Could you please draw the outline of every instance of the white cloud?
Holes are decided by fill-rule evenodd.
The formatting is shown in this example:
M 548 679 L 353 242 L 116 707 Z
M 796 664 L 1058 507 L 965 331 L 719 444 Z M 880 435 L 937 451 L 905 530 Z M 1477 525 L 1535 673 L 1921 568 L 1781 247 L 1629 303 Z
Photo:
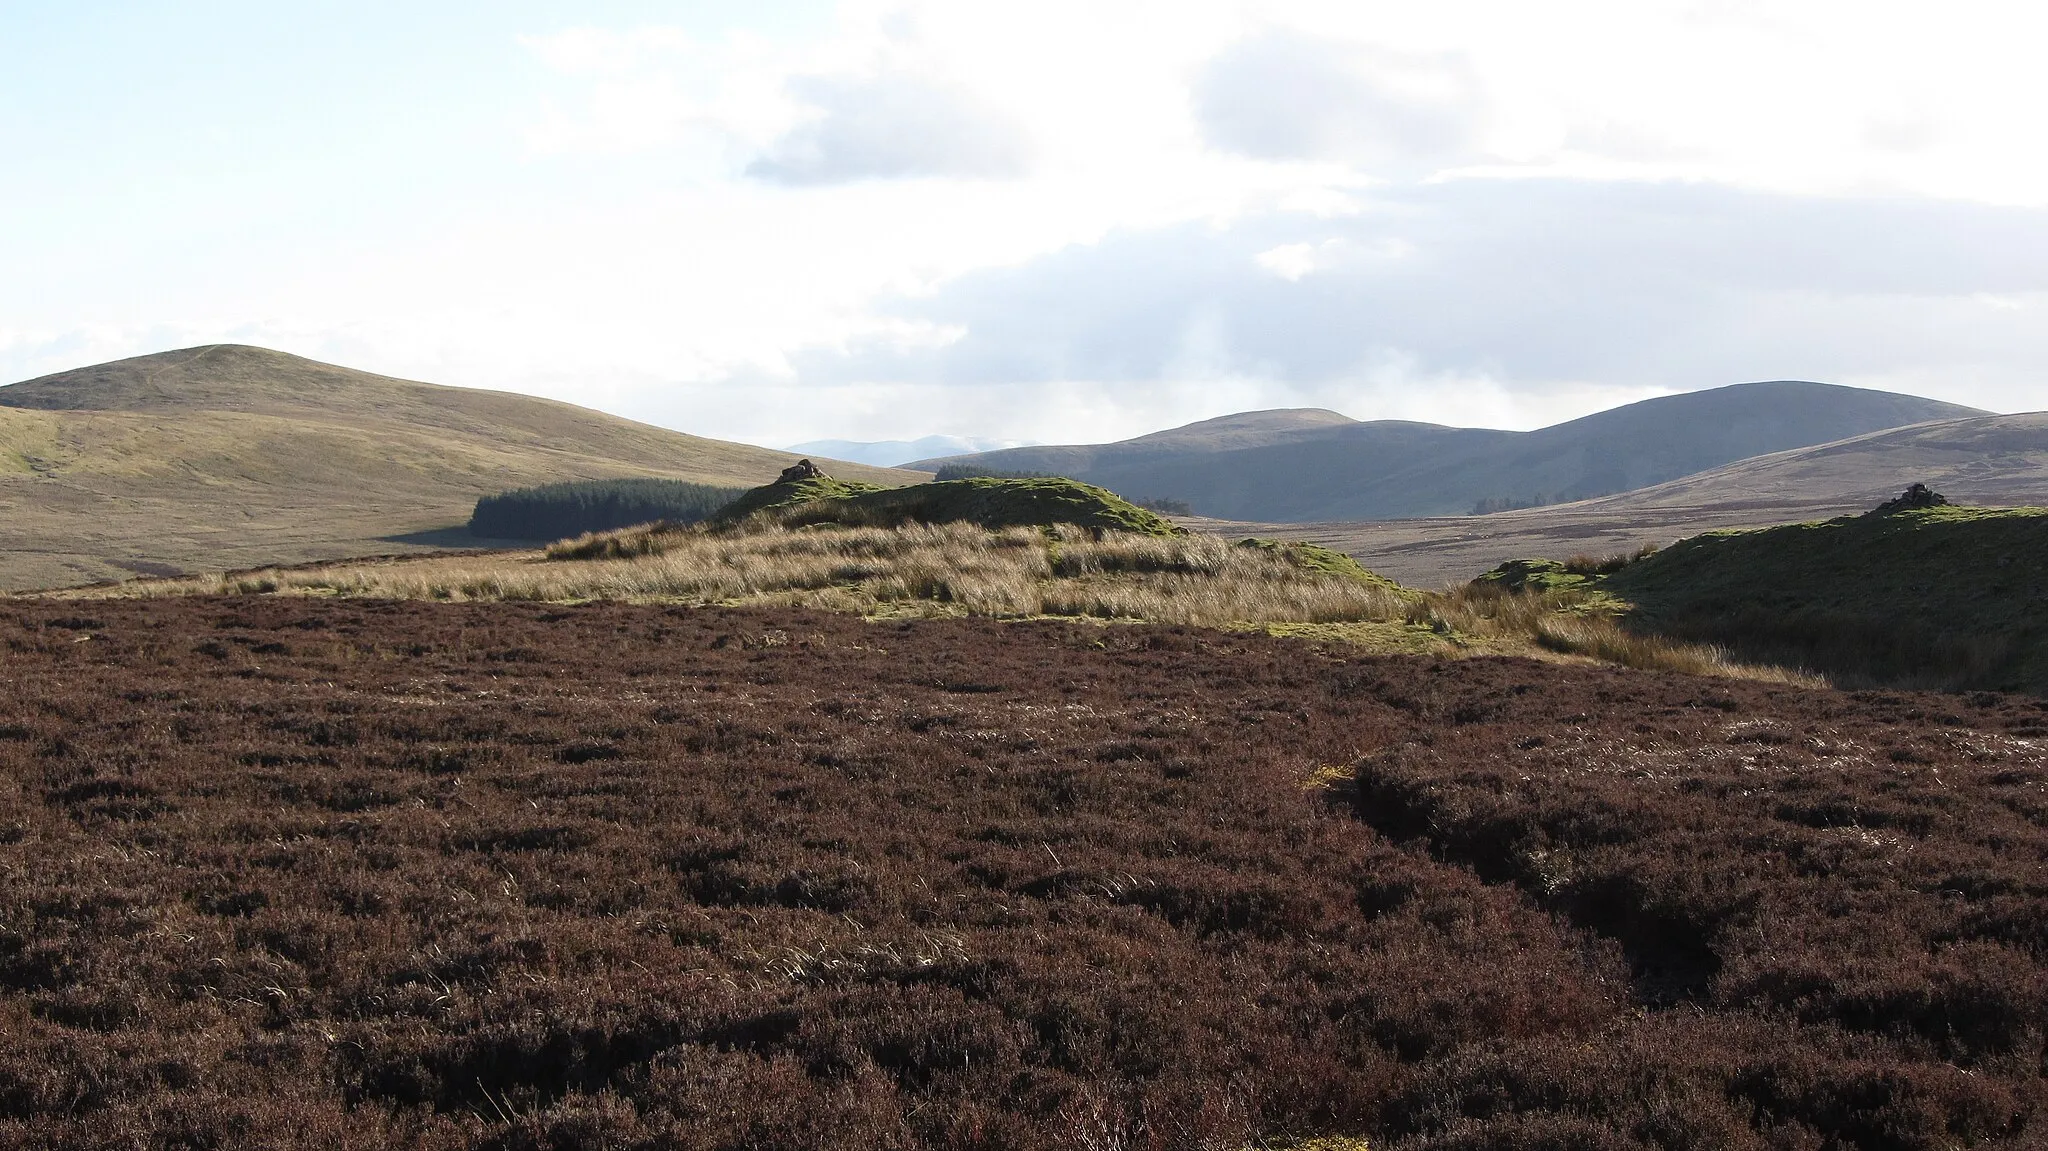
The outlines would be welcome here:
M 820 113 L 777 139 L 745 170 L 748 176 L 795 186 L 833 184 L 865 179 L 932 176 L 1003 178 L 1025 175 L 1031 148 L 1021 126 L 965 88 L 904 75 L 855 78 L 807 76 L 791 80 L 791 90 Z
M 1295 281 L 1316 270 L 1319 265 L 1317 245 L 1306 243 L 1291 243 L 1277 246 L 1259 253 L 1255 257 L 1255 262 L 1273 274 L 1290 281 Z
M 1576 398 L 1690 389 L 1753 379 L 1795 377 L 1847 383 L 1912 380 L 1911 390 L 1996 408 L 2038 407 L 2038 366 L 2048 362 L 2048 338 L 2026 309 L 2048 291 L 2048 212 L 1952 203 L 1777 196 L 1702 185 L 1490 180 L 1443 183 L 1379 194 L 1368 209 L 1342 220 L 1281 211 L 1245 216 L 1226 228 L 1195 224 L 1129 231 L 1015 267 L 967 274 L 935 293 L 898 302 L 897 313 L 964 332 L 960 339 L 907 356 L 870 347 L 800 360 L 805 378 L 1017 385 L 1096 379 L 1107 393 L 1147 394 L 1197 381 L 1236 381 L 1267 401 L 1310 398 L 1360 417 L 1400 413 L 1447 423 L 1475 420 L 1474 390 L 1529 397 L 1522 406 L 1492 401 L 1491 412 L 1552 412 Z
M 1298 30 L 1275 29 L 1228 47 L 1202 67 L 1192 87 L 1195 108 L 1204 136 L 1213 145 L 1262 159 L 1340 160 L 1377 174 L 1431 167 L 1468 158 L 1475 143 L 1482 109 L 1476 78 L 1456 54 L 1416 55 L 1317 37 Z
M 537 391 L 708 434 L 768 442 L 946 433 L 1069 441 L 1125 433 L 1239 408 L 1312 403 L 1353 413 L 1525 426 L 1651 391 L 1787 375 L 1881 384 L 1999 408 L 2038 406 L 2048 338 L 2037 334 L 2047 261 L 2035 215 L 1982 206 L 2048 207 L 2048 154 L 2031 145 L 2048 87 L 2029 10 L 1988 0 L 1955 0 L 1935 19 L 1918 6 L 1811 0 L 1796 5 L 1665 0 L 1587 0 L 1564 7 L 1489 0 L 1397 5 L 1346 0 L 1038 0 L 1034 3 L 851 0 L 805 31 L 524 27 L 524 73 L 490 92 L 473 138 L 503 150 L 494 167 L 421 173 L 358 164 L 364 186 L 331 196 L 391 205 L 360 228 L 272 195 L 256 228 L 232 172 L 140 170 L 98 187 L 176 188 L 131 224 L 117 197 L 71 234 L 0 234 L 1 310 L 0 369 L 9 378 L 204 339 L 244 338 L 415 378 Z M 50 219 L 32 181 L 14 181 L 0 198 L 17 218 Z M 27 151 L 23 171 L 62 171 Z

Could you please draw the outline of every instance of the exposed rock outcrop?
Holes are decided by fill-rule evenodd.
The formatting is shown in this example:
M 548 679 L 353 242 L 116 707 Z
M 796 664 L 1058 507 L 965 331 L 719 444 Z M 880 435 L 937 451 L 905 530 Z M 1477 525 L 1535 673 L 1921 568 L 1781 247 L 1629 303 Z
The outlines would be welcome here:
M 776 482 L 785 483 L 829 477 L 809 459 L 805 458 L 781 471 Z
M 1946 506 L 1951 503 L 1945 496 L 1928 488 L 1924 483 L 1915 482 L 1908 487 L 1901 496 L 1881 504 L 1869 514 L 1883 515 L 1905 510 Z

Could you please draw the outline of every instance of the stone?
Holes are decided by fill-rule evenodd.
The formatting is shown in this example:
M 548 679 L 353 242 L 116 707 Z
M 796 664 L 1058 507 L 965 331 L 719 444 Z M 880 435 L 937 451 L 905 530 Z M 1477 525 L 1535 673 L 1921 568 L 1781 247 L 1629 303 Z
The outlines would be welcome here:
M 1881 515 L 1904 510 L 1946 506 L 1951 503 L 1945 496 L 1932 490 L 1923 483 L 1915 482 L 1908 487 L 1902 495 L 1879 506 L 1871 513 Z

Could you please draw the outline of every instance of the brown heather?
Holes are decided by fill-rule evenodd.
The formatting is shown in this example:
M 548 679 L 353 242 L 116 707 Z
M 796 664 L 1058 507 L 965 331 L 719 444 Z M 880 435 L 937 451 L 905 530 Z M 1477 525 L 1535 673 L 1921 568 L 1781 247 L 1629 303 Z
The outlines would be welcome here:
M 1365 657 L 1254 634 L 961 619 L 882 622 L 801 611 L 274 597 L 0 602 L 0 1147 L 1217 1150 L 1359 1135 L 1377 1151 L 2037 1147 L 2048 1141 L 2048 702 L 2007 697 L 1855 693 L 1521 660 Z

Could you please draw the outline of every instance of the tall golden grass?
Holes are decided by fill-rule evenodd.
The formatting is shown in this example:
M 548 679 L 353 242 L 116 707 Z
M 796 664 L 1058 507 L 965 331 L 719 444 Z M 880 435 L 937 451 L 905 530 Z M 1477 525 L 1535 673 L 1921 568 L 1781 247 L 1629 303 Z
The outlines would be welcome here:
M 869 614 L 975 615 L 997 617 L 1070 616 L 1216 626 L 1289 622 L 1389 621 L 1402 619 L 1415 592 L 1301 569 L 1280 556 L 1205 536 L 1163 537 L 1092 533 L 1074 528 L 990 530 L 955 523 L 884 528 L 759 529 L 737 532 L 632 529 L 566 542 L 542 552 L 326 565 L 127 585 L 132 594 L 299 594 L 447 600 L 648 601 L 735 605 L 796 605 Z
M 737 606 L 798 606 L 875 616 L 1057 617 L 1223 627 L 1364 623 L 1392 625 L 1445 651 L 1594 659 L 1640 668 L 1810 684 L 1821 681 L 1802 672 L 1738 663 L 1718 647 L 1638 635 L 1623 627 L 1615 602 L 1579 591 L 1509 592 L 1479 584 L 1428 593 L 1299 566 L 1281 552 L 1236 546 L 1215 535 L 1158 537 L 1061 527 L 990 529 L 953 523 L 882 528 L 752 526 L 739 530 L 657 527 L 598 533 L 530 552 L 351 562 L 251 571 L 196 579 L 135 581 L 94 595 L 268 594 L 447 600 L 581 601 L 606 600 Z
M 1436 631 L 1516 646 L 1529 643 L 1545 651 L 1586 657 L 1634 668 L 1732 677 L 1805 686 L 1826 686 L 1826 679 L 1807 670 L 1736 661 L 1723 647 L 1648 635 L 1629 630 L 1622 620 L 1621 605 L 1601 593 L 1577 590 L 1507 591 L 1494 585 L 1473 583 L 1427 596 L 1410 607 L 1408 621 L 1429 626 Z

